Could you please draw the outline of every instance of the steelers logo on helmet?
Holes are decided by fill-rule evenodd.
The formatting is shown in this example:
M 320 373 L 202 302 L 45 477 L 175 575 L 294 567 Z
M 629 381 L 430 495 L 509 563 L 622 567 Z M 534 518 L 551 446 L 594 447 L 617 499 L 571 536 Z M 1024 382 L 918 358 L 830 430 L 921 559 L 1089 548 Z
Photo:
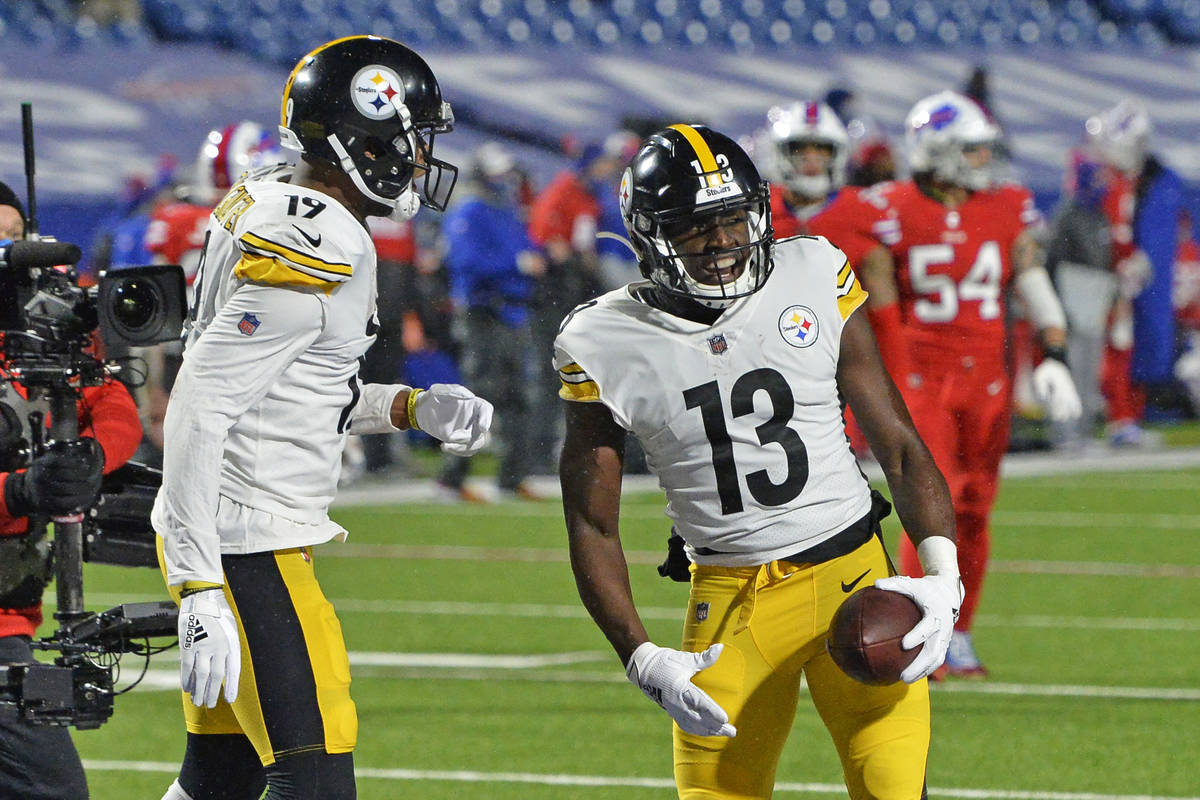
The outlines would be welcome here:
M 632 189 L 632 169 L 626 168 L 623 172 L 619 187 L 618 196 L 620 212 L 624 216 L 629 214 Z
M 370 65 L 358 71 L 352 81 L 351 94 L 355 107 L 365 116 L 374 120 L 388 119 L 396 115 L 396 104 L 404 102 L 404 85 L 394 71 L 382 65 Z

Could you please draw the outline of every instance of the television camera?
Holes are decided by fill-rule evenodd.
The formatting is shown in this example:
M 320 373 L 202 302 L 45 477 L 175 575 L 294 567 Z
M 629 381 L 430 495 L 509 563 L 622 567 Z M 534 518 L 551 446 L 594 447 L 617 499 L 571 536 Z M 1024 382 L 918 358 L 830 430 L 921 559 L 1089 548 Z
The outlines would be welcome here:
M 82 255 L 79 247 L 38 235 L 35 198 L 31 106 L 22 104 L 27 186 L 26 241 L 0 242 L 0 363 L 5 381 L 25 387 L 22 393 L 0 381 L 0 405 L 5 425 L 4 469 L 18 469 L 45 450 L 78 446 L 79 430 L 76 403 L 83 387 L 100 385 L 134 369 L 134 359 L 106 358 L 95 354 L 93 334 L 99 328 L 105 348 L 140 347 L 179 339 L 186 306 L 183 272 L 179 266 L 158 265 L 128 268 L 102 273 L 96 286 L 82 286 L 76 267 Z M 176 609 L 172 603 L 127 603 L 97 614 L 83 609 L 82 563 L 86 561 L 132 566 L 156 566 L 155 543 L 148 516 L 162 473 L 132 462 L 104 477 L 99 503 L 93 508 L 49 519 L 31 516 L 27 535 L 0 537 L 0 595 L 31 585 L 37 596 L 52 576 L 55 580 L 58 628 L 52 636 L 32 641 L 33 649 L 57 652 L 54 661 L 0 666 L 0 716 L 15 716 L 31 724 L 74 725 L 80 728 L 96 728 L 111 716 L 120 657 L 128 652 L 148 658 L 175 643 L 152 645 L 151 638 L 176 636 Z

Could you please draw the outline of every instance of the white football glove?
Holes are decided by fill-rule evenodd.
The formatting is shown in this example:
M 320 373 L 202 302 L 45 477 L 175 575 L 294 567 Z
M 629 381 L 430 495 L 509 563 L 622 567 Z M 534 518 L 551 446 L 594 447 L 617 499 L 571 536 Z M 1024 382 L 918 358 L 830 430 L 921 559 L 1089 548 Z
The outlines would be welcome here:
M 442 450 L 453 455 L 470 457 L 486 445 L 494 411 L 491 403 L 477 396 L 465 387 L 457 384 L 434 384 L 427 390 L 421 391 L 414 402 L 413 413 L 418 429 L 442 441 Z
M 700 736 L 736 736 L 736 728 L 729 723 L 727 713 L 706 693 L 690 681 L 696 673 L 715 664 L 723 648 L 723 644 L 714 644 L 702 653 L 684 652 L 658 646 L 646 641 L 634 651 L 626 667 L 627 676 L 644 694 L 663 708 L 685 732 Z
M 909 650 L 923 645 L 922 650 L 900 676 L 905 683 L 912 683 L 929 675 L 943 663 L 959 613 L 964 594 L 961 580 L 956 575 L 929 575 L 919 578 L 896 576 L 877 580 L 874 584 L 877 588 L 902 594 L 912 599 L 922 611 L 922 619 L 901 639 L 901 648 Z
M 1032 383 L 1035 397 L 1052 421 L 1064 422 L 1076 419 L 1082 414 L 1081 400 L 1066 365 L 1056 358 L 1044 358 L 1032 373 Z
M 240 644 L 236 620 L 221 589 L 211 589 L 188 595 L 181 599 L 178 620 L 178 633 L 181 658 L 181 684 L 183 691 L 189 693 L 194 705 L 215 708 L 221 692 L 221 684 L 225 684 L 225 698 L 230 704 L 236 700 L 240 676 Z

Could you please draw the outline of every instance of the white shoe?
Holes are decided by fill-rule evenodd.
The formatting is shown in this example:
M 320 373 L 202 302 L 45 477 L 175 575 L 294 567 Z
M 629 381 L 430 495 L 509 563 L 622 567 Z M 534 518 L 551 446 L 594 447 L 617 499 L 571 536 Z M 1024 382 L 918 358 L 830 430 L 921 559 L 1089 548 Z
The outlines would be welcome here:
M 986 677 L 988 672 L 975 653 L 971 633 L 955 630 L 946 654 L 945 665 L 950 676 L 981 679 Z

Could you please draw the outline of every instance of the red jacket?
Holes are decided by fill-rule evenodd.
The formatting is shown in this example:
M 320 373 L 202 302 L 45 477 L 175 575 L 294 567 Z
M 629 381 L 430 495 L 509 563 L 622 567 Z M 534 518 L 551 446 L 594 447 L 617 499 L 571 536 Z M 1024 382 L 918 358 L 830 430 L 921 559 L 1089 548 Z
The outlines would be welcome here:
M 536 244 L 543 246 L 557 239 L 571 246 L 576 220 L 581 216 L 589 216 L 598 220 L 601 215 L 601 207 L 577 175 L 567 170 L 558 174 L 552 181 L 536 198 L 530 212 L 529 233 Z
M 77 406 L 80 423 L 80 435 L 93 437 L 100 443 L 105 455 L 105 473 L 113 471 L 128 461 L 140 443 L 142 432 L 137 409 L 130 394 L 122 384 L 112 381 L 102 386 L 85 388 Z M 17 635 L 32 636 L 43 619 L 40 604 L 20 609 L 0 609 L 0 637 Z M 28 518 L 11 516 L 4 501 L 4 483 L 10 473 L 0 473 L 0 535 L 18 535 L 28 531 Z M 13 387 L 24 396 L 25 389 L 14 382 Z

